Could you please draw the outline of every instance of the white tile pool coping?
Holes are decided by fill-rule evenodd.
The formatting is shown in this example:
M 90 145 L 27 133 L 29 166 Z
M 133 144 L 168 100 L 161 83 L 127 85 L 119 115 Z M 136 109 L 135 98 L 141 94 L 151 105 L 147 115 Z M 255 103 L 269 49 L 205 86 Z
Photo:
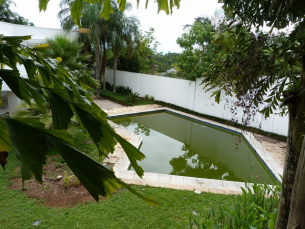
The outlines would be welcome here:
M 130 163 L 127 156 L 120 146 L 120 149 L 115 152 L 117 159 L 113 168 L 116 176 L 124 182 L 129 184 L 144 185 L 184 190 L 196 190 L 202 192 L 208 192 L 224 194 L 238 194 L 242 193 L 241 187 L 245 188 L 245 183 L 243 182 L 226 181 L 220 180 L 199 178 L 153 173 L 149 172 L 145 172 L 142 178 L 138 177 L 136 173 L 133 171 L 128 170 Z M 168 108 L 154 108 L 143 111 L 133 111 L 121 114 L 110 115 L 109 117 L 116 117 L 134 114 L 140 114 L 159 111 L 167 111 L 182 115 L 190 118 L 209 123 L 213 125 L 234 131 L 243 135 L 246 140 L 250 143 L 267 168 L 273 173 L 277 180 L 281 181 L 281 176 L 284 170 L 265 149 L 260 142 L 256 139 L 252 133 L 243 131 L 239 129 L 212 121 L 189 114 Z M 141 145 L 142 138 L 134 133 L 110 121 L 109 121 L 112 127 L 120 134 L 125 136 L 137 148 Z M 111 156 L 103 162 L 113 162 Z

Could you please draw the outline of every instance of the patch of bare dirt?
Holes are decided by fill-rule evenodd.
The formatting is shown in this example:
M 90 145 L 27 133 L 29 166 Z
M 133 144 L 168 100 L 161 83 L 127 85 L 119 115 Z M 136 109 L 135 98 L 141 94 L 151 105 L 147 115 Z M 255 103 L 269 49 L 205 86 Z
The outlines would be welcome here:
M 47 158 L 47 164 L 43 167 L 44 173 L 42 178 L 43 180 L 43 184 L 38 183 L 34 178 L 31 180 L 25 182 L 25 190 L 22 191 L 22 179 L 18 177 L 11 180 L 12 182 L 11 189 L 17 189 L 23 192 L 27 195 L 35 199 L 40 200 L 45 205 L 49 207 L 73 207 L 78 204 L 83 204 L 88 202 L 95 201 L 93 198 L 85 188 L 74 176 L 65 172 L 68 171 L 67 167 L 63 161 L 62 162 L 59 156 L 52 156 Z

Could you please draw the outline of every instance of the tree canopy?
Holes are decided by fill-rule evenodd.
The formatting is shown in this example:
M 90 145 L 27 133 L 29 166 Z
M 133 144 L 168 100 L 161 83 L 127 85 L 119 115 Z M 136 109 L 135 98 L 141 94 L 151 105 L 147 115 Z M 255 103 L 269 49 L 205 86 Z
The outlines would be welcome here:
M 305 54 L 304 50 L 305 44 L 305 25 L 304 21 L 305 3 L 298 1 L 283 1 L 277 0 L 272 2 L 257 0 L 236 1 L 222 0 L 226 20 L 221 26 L 221 33 L 217 33 L 213 42 L 219 46 L 220 51 L 213 62 L 203 72 L 203 84 L 209 90 L 213 90 L 218 102 L 222 92 L 237 97 L 237 106 L 243 107 L 245 114 L 250 116 L 260 108 L 262 113 L 267 117 L 279 108 L 284 115 L 288 110 L 289 124 L 286 157 L 282 185 L 281 199 L 277 219 L 276 228 L 293 228 L 298 226 L 301 228 L 305 226 L 304 212 L 300 206 L 304 206 L 305 202 L 302 192 L 305 186 L 303 169 L 304 159 L 304 149 L 305 145 L 303 136 L 305 128 L 304 120 L 305 106 Z M 249 117 L 244 119 L 247 124 Z
M 0 21 L 16 24 L 27 25 L 34 26 L 34 24 L 27 19 L 26 19 L 15 12 L 14 12 L 10 10 L 10 6 L 13 4 L 16 4 L 11 0 L 2 0 L 4 1 L 0 1 Z
M 212 44 L 213 37 L 216 33 L 217 26 L 212 22 L 213 18 L 206 18 L 204 17 L 195 19 L 194 25 L 187 25 L 184 29 L 188 31 L 184 33 L 176 41 L 179 46 L 184 49 L 178 58 L 177 63 L 178 70 L 184 75 L 186 79 L 193 80 L 197 78 L 201 78 L 203 72 L 209 65 L 217 54 L 217 47 L 213 42 Z

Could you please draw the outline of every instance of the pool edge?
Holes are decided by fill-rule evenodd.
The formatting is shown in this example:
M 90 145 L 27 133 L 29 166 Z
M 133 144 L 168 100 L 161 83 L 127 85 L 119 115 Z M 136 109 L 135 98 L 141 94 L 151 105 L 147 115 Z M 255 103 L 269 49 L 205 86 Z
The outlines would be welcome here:
M 238 194 L 242 192 L 240 187 L 246 188 L 245 183 L 243 182 L 226 181 L 209 179 L 180 176 L 145 172 L 143 177 L 139 178 L 134 171 L 129 171 L 128 169 L 130 162 L 126 160 L 127 156 L 125 153 L 113 167 L 113 168 L 117 177 L 129 184 L 146 185 L 152 186 L 185 190 L 195 190 L 226 194 Z M 178 115 L 222 129 L 229 131 L 242 136 L 248 143 L 264 165 L 269 171 L 276 181 L 280 182 L 283 169 L 265 149 L 252 133 L 240 130 L 241 129 L 236 128 L 212 121 L 208 120 L 189 114 L 169 108 L 156 108 L 143 111 L 129 112 L 122 114 L 110 115 L 109 119 L 125 117 L 141 114 L 155 113 L 164 111 Z M 134 146 L 138 147 L 141 143 L 141 140 Z M 251 186 L 251 183 L 247 184 Z

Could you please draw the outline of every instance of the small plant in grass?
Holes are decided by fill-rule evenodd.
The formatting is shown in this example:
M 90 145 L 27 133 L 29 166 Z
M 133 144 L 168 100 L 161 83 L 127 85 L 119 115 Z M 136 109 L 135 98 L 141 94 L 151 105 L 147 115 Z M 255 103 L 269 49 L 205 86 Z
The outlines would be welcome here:
M 138 98 L 139 94 L 139 93 L 134 92 L 136 93 L 131 93 L 126 97 L 126 101 L 133 104 L 135 103 L 137 98 Z
M 154 103 L 155 101 L 155 100 L 154 96 L 150 96 L 149 99 L 150 102 Z
M 220 206 L 217 212 L 212 206 L 211 210 L 204 209 L 202 213 L 199 216 L 189 215 L 190 224 L 190 228 L 201 228 L 205 229 L 214 228 L 225 228 L 229 229 L 238 228 L 267 228 L 274 229 L 277 216 L 277 208 L 279 201 L 280 189 L 279 184 L 271 187 L 265 184 L 263 185 L 259 185 L 254 181 L 252 188 L 246 185 L 247 189 L 242 189 L 243 194 L 235 198 L 232 208 Z
M 149 95 L 147 93 L 143 98 L 143 100 L 148 101 L 149 101 Z
M 79 186 L 80 184 L 80 182 L 75 175 L 69 175 L 68 172 L 64 171 L 64 179 L 63 177 L 64 185 L 67 189 L 68 188 L 72 186 Z
M 62 163 L 59 162 L 55 164 L 55 167 L 58 168 L 62 167 Z

